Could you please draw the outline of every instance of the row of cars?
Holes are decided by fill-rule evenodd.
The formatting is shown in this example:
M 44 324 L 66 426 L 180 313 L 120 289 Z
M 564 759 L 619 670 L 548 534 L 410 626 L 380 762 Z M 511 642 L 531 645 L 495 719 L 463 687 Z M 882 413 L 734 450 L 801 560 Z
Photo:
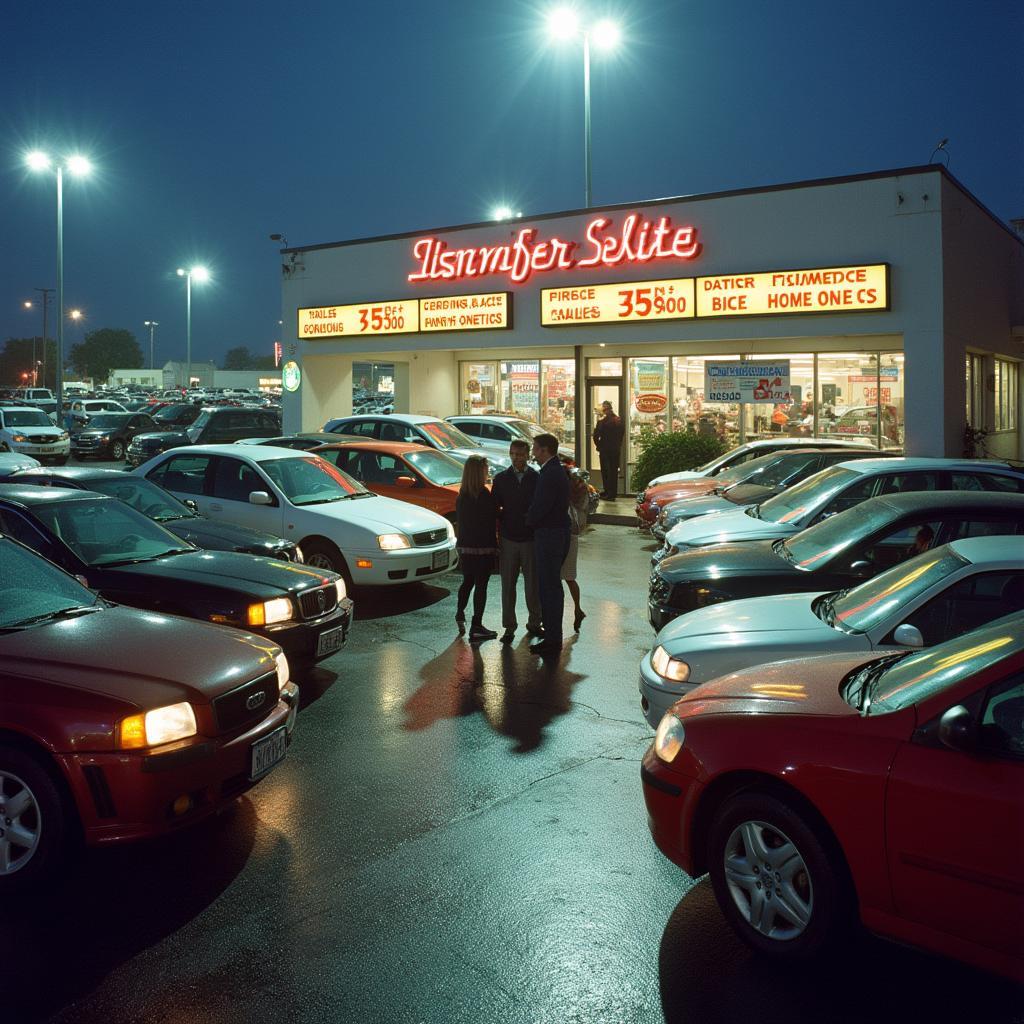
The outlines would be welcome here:
M 1024 819 L 1024 471 L 990 461 L 887 457 L 865 450 L 844 461 L 815 441 L 781 452 L 733 451 L 719 465 L 666 483 L 693 487 L 654 511 L 663 532 L 651 574 L 648 613 L 658 637 L 640 665 L 640 707 L 657 735 L 642 764 L 642 781 L 652 834 L 660 850 L 693 876 L 708 872 L 726 918 L 748 945 L 779 960 L 801 960 L 839 942 L 854 920 L 882 934 L 1024 980 L 1024 892 L 1015 883 L 1024 837 L 1015 823 Z M 816 457 L 833 463 L 801 477 L 797 467 Z M 648 510 L 664 480 L 639 498 Z

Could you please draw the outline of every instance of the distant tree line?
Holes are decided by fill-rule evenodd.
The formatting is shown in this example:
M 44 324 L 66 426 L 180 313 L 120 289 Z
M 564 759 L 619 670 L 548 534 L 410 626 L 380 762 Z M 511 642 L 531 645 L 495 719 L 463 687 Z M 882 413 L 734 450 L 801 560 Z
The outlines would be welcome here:
M 86 334 L 82 342 L 72 345 L 65 353 L 65 363 L 78 377 L 106 381 L 113 368 L 138 368 L 144 366 L 142 350 L 131 331 L 117 328 L 100 328 Z M 0 352 L 0 382 L 8 386 L 16 386 L 32 382 L 33 351 L 38 365 L 38 386 L 54 388 L 56 381 L 57 352 L 55 339 L 47 339 L 44 352 L 43 339 L 37 338 L 9 338 Z
M 229 350 L 224 357 L 223 370 L 273 370 L 275 366 L 274 356 L 260 356 L 252 354 L 247 346 L 239 346 Z

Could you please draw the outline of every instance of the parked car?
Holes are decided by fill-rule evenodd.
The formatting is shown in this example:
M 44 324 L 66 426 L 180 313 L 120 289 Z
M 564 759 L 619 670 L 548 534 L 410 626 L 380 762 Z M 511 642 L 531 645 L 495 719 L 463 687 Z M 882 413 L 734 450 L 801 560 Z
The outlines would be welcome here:
M 651 560 L 656 564 L 661 558 L 692 548 L 716 544 L 785 538 L 873 497 L 912 491 L 984 490 L 1017 493 L 1024 493 L 1024 473 L 1000 462 L 962 459 L 897 458 L 863 459 L 843 463 L 821 471 L 762 504 L 740 511 L 721 513 L 678 524 L 666 536 L 665 546 Z
M 341 442 L 366 440 L 358 435 L 352 435 L 324 432 L 310 432 L 290 435 L 266 438 L 253 437 L 241 439 L 234 443 L 244 445 L 253 444 L 287 448 L 296 450 L 311 451 L 316 449 L 325 444 L 335 444 Z
M 406 414 L 385 415 L 361 415 L 329 420 L 324 427 L 324 431 L 358 435 L 361 439 L 421 444 L 441 451 L 463 464 L 472 455 L 481 455 L 487 458 L 493 474 L 511 465 L 508 455 L 484 448 L 453 425 L 435 417 Z
M 975 536 L 1024 534 L 1024 495 L 969 491 L 898 493 L 872 498 L 786 539 L 717 545 L 709 564 L 708 549 L 688 550 L 662 560 L 651 573 L 648 606 L 650 624 L 658 631 L 681 614 L 724 601 L 813 590 L 836 590 L 854 586 L 922 550 L 956 540 Z
M 238 627 L 260 634 L 282 647 L 292 660 L 317 661 L 329 656 L 344 644 L 351 621 L 352 606 L 343 580 L 336 575 L 283 561 L 240 553 L 196 549 L 121 501 L 97 493 L 53 487 L 0 486 L 0 532 L 17 539 L 68 572 L 81 577 L 105 599 L 152 611 Z
M 33 457 L 11 452 L 0 452 L 0 484 L 6 480 L 15 473 L 24 470 L 38 467 L 42 464 Z
M 67 461 L 70 451 L 68 432 L 56 426 L 47 414 L 40 409 L 26 406 L 5 406 L 0 409 L 0 452 L 9 452 L 13 454 L 32 457 L 61 464 Z
M 675 472 L 658 476 L 648 482 L 647 487 L 652 487 L 660 484 L 715 476 L 727 469 L 760 456 L 774 452 L 804 447 L 823 447 L 822 439 L 807 437 L 785 437 L 756 440 L 742 444 L 715 458 L 694 470 Z M 827 439 L 826 444 L 838 442 L 842 445 L 853 447 L 873 447 L 870 443 L 870 439 Z
M 457 415 L 447 417 L 446 421 L 451 423 L 483 447 L 507 456 L 510 443 L 515 440 L 524 441 L 532 447 L 533 439 L 549 431 L 537 424 L 516 416 L 490 415 Z M 575 449 L 566 445 L 558 445 L 558 455 L 563 464 L 575 465 Z
M 315 449 L 315 454 L 330 462 L 375 493 L 429 509 L 454 523 L 456 502 L 461 484 L 463 465 L 441 452 L 420 445 L 367 441 L 323 446 Z
M 292 735 L 298 703 L 298 687 L 289 680 L 289 664 L 279 648 L 250 633 L 110 605 L 73 578 L 12 539 L 0 535 L 0 812 L 0 892 L 6 895 L 55 878 L 72 836 L 80 833 L 89 846 L 154 837 L 194 823 L 224 807 L 265 777 L 283 758 Z
M 19 405 L 32 407 L 42 410 L 54 425 L 58 422 L 56 397 L 49 388 L 30 387 L 16 390 L 12 393 Z
M 656 727 L 663 713 L 682 695 L 710 679 L 757 664 L 820 653 L 931 646 L 1014 611 L 1024 611 L 1024 537 L 984 536 L 955 541 L 918 555 L 848 590 L 817 591 L 743 599 L 698 609 L 678 617 L 658 633 L 655 646 L 640 662 L 640 704 L 649 723 Z
M 663 719 L 640 768 L 649 825 L 658 849 L 693 878 L 710 871 L 715 896 L 732 928 L 752 948 L 779 961 L 802 961 L 841 938 L 854 920 L 885 936 L 1024 981 L 1024 889 L 1016 882 L 1024 851 L 1024 693 L 1024 614 L 1004 618 L 922 652 L 831 655 L 758 666 L 714 680 L 682 698 Z
M 95 458 L 120 462 L 124 460 L 129 443 L 137 434 L 157 429 L 155 422 L 148 414 L 140 412 L 102 413 L 92 416 L 88 425 L 74 433 L 71 438 L 71 454 L 80 461 Z
M 842 436 L 857 435 L 866 437 L 874 441 L 881 437 L 881 447 L 902 447 L 902 431 L 895 408 L 891 406 L 882 406 L 882 428 L 879 432 L 879 411 L 876 405 L 852 407 L 843 412 L 834 423 L 821 425 L 820 432 L 825 436 Z
M 864 457 L 878 458 L 881 453 L 866 446 L 859 450 L 844 446 L 832 448 L 826 443 L 821 447 L 777 451 L 737 465 L 711 478 L 663 484 L 646 490 L 643 502 L 637 504 L 637 513 L 642 526 L 649 525 L 654 536 L 662 542 L 669 529 L 678 523 L 713 511 L 730 511 L 763 502 L 824 468 L 837 463 Z
M 52 486 L 92 491 L 121 500 L 191 545 L 208 550 L 232 551 L 298 562 L 304 559 L 296 542 L 226 522 L 215 521 L 201 515 L 194 509 L 151 481 L 117 470 L 68 466 L 55 470 L 20 472 L 7 476 L 6 481 L 20 485 Z
M 184 429 L 192 425 L 201 413 L 202 408 L 191 403 L 183 403 L 179 401 L 171 404 L 163 404 L 151 414 L 159 430 Z
M 230 444 L 246 437 L 266 436 L 271 437 L 280 434 L 281 427 L 279 415 L 271 410 L 224 407 L 220 408 L 203 408 L 192 424 L 184 431 L 137 434 L 128 447 L 127 460 L 132 467 L 138 467 L 154 456 L 170 449 L 195 444 Z
M 354 584 L 390 585 L 423 580 L 446 572 L 457 563 L 454 529 L 449 522 L 428 510 L 376 495 L 329 462 L 311 453 L 256 445 L 234 445 L 230 447 L 203 446 L 164 453 L 134 471 L 182 498 L 195 500 L 201 514 L 293 539 L 300 545 L 307 565 L 334 570 Z
M 73 433 L 88 425 L 92 417 L 100 413 L 111 412 L 123 412 L 127 411 L 122 403 L 113 399 L 81 399 L 75 398 L 70 404 L 65 406 L 64 417 L 64 427 L 68 432 Z

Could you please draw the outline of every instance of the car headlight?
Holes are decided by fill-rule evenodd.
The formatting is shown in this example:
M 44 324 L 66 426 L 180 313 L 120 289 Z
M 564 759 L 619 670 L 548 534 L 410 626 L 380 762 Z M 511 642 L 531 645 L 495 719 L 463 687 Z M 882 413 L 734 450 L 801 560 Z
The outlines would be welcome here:
M 262 626 L 287 621 L 293 618 L 294 612 L 292 602 L 287 598 L 277 598 L 269 601 L 251 604 L 248 608 L 247 615 L 248 626 Z
M 69 432 L 65 430 L 59 434 L 60 440 L 67 440 L 69 437 Z
M 290 668 L 286 657 L 284 653 L 280 651 L 275 657 L 277 676 L 279 688 L 279 693 L 282 692 L 289 681 L 290 675 Z
M 300 546 L 296 546 L 294 555 L 294 559 L 296 563 L 304 563 L 304 555 Z
M 110 436 L 108 435 L 103 435 L 98 439 L 102 443 L 108 443 L 110 440 Z
M 198 733 L 193 709 L 190 703 L 182 702 L 125 718 L 120 722 L 118 732 L 118 746 L 123 749 L 134 749 L 155 746 L 187 738 Z
M 449 541 L 454 542 L 456 539 L 456 533 L 454 525 L 450 521 L 446 522 L 447 530 L 447 536 Z
M 652 655 L 652 666 L 657 674 L 668 680 L 676 682 L 684 682 L 689 678 L 690 672 L 689 665 L 684 661 L 672 657 L 660 644 Z
M 12 439 L 14 442 L 23 443 L 29 440 L 28 436 L 21 434 L 12 434 Z
M 685 730 L 683 724 L 677 716 L 671 712 L 667 712 L 661 719 L 655 736 L 654 749 L 657 756 L 667 763 L 671 763 L 683 747 L 685 736 Z
M 335 582 L 337 597 L 339 603 L 347 597 L 347 590 L 344 579 L 340 578 Z
M 393 534 L 386 534 L 377 536 L 377 543 L 382 550 L 391 551 L 410 548 L 412 546 L 409 538 L 402 534 L 395 533 Z

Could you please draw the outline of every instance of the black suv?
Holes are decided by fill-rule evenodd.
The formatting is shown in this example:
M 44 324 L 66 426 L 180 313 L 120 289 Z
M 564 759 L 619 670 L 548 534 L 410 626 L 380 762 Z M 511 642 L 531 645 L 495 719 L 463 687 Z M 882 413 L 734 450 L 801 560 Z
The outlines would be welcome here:
M 230 443 L 246 438 L 257 437 L 275 437 L 281 434 L 281 423 L 279 414 L 271 410 L 236 408 L 204 408 L 192 424 L 184 431 L 139 434 L 132 440 L 127 452 L 127 461 L 132 467 L 136 467 L 168 449 L 195 444 L 207 444 Z

